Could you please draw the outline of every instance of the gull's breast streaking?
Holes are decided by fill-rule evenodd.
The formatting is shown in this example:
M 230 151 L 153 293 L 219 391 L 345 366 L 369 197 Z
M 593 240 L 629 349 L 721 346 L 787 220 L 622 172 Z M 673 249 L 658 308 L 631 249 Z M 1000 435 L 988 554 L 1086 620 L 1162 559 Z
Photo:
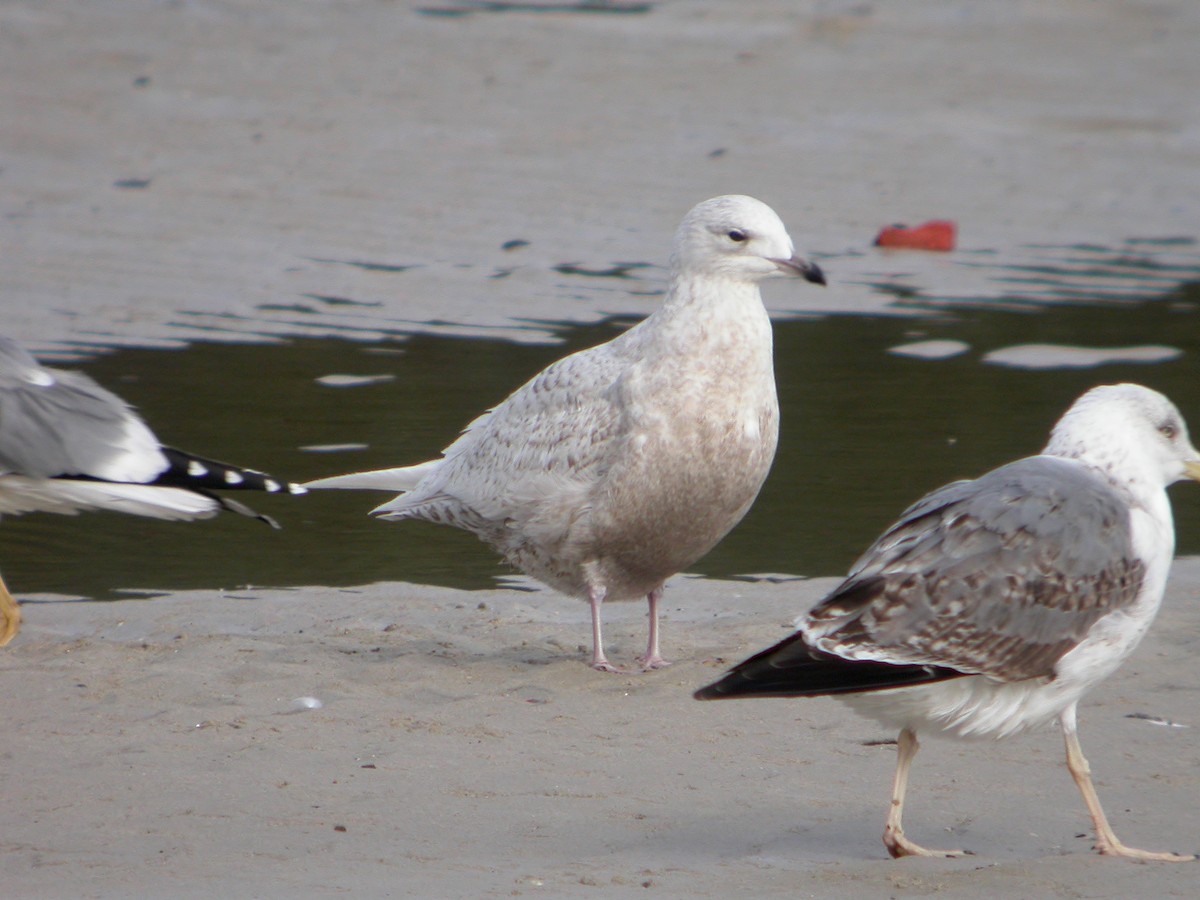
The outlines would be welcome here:
M 1166 487 L 1180 479 L 1200 480 L 1200 459 L 1178 410 L 1163 395 L 1141 386 L 1126 384 L 1093 388 L 1078 399 L 1055 426 L 1043 454 L 1005 465 L 975 480 L 949 484 L 914 503 L 859 559 L 844 582 L 799 621 L 795 634 L 733 668 L 724 678 L 696 692 L 696 698 L 838 696 L 860 712 L 900 730 L 898 761 L 884 841 L 891 855 L 955 855 L 961 851 L 931 851 L 906 838 L 901 821 L 907 778 L 920 733 L 1000 738 L 1058 720 L 1066 742 L 1067 764 L 1093 819 L 1100 853 L 1146 860 L 1186 860 L 1194 857 L 1129 849 L 1116 838 L 1099 803 L 1077 736 L 1076 705 L 1084 692 L 1114 672 L 1142 638 L 1161 603 L 1174 550 L 1174 530 Z
M 611 342 L 559 359 L 474 422 L 438 459 L 412 466 L 332 477 L 311 482 L 308 487 L 380 489 L 405 492 L 373 512 L 389 520 L 420 519 L 468 530 L 500 552 L 510 564 L 566 594 L 586 599 L 592 607 L 593 667 L 616 672 L 605 656 L 601 631 L 602 602 L 648 597 L 650 627 L 647 651 L 638 661 L 646 670 L 666 665 L 658 646 L 658 606 L 665 580 L 702 557 L 743 517 L 755 499 L 772 463 L 778 435 L 778 410 L 773 369 L 771 326 L 757 287 L 762 278 L 785 274 L 824 284 L 821 269 L 797 256 L 780 218 L 767 205 L 747 196 L 729 195 L 702 202 L 686 214 L 675 236 L 667 294 L 660 309 Z
M 84 374 L 42 367 L 29 353 L 9 338 L 0 337 L 0 515 L 42 512 L 73 514 L 83 510 L 109 510 L 168 520 L 189 520 L 209 517 L 224 509 L 261 519 L 276 528 L 274 521 L 215 491 L 232 490 L 303 493 L 305 489 L 257 471 L 210 460 L 163 445 L 128 404 Z M 20 629 L 20 609 L 0 578 L 0 647 L 8 643 Z

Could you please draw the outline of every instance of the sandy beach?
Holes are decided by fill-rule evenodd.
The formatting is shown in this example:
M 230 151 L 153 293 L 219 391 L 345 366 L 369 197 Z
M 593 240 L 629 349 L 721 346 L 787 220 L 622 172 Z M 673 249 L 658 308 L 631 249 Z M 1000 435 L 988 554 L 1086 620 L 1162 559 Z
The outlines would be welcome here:
M 930 255 L 873 256 L 862 251 L 880 225 L 940 216 L 960 220 L 963 245 L 1002 258 L 1032 244 L 1198 235 L 1200 6 L 1186 0 L 1125 3 L 668 2 L 581 13 L 568 5 L 357 2 L 51 2 L 0 6 L 0 329 L 51 360 L 133 346 L 183 347 L 196 340 L 260 343 L 300 336 L 368 340 L 423 331 L 539 341 L 538 322 L 586 322 L 653 309 L 661 271 L 630 284 L 588 277 L 564 286 L 563 264 L 598 272 L 619 263 L 663 262 L 678 217 L 700 198 L 749 192 L 777 208 L 800 249 L 837 260 L 833 287 L 817 296 L 767 288 L 772 313 L 905 313 L 872 286 L 880 274 L 970 297 L 993 256 L 967 268 Z M 116 602 L 20 592 L 26 626 L 0 657 L 0 895 L 6 898 L 231 897 L 1194 897 L 1200 868 L 1107 861 L 1089 852 L 1090 823 L 1053 732 L 991 745 L 928 741 L 916 763 L 905 825 L 915 839 L 973 850 L 965 860 L 888 860 L 880 840 L 895 754 L 894 737 L 831 700 L 695 703 L 691 691 L 777 638 L 833 581 L 798 577 L 725 581 L 677 576 L 664 602 L 664 652 L 676 665 L 644 676 L 607 676 L 587 668 L 587 607 L 516 578 L 513 589 L 470 592 L 395 582 L 343 587 L 190 591 Z M 1200 559 L 1177 561 L 1161 616 L 1134 657 L 1081 705 L 1081 738 L 1115 831 L 1131 846 L 1200 852 Z M 645 606 L 623 603 L 605 612 L 613 660 L 628 663 L 645 640 Z
M 880 840 L 894 760 L 894 736 L 833 700 L 696 702 L 689 695 L 743 655 L 781 637 L 789 621 L 833 584 L 829 579 L 747 583 L 677 578 L 668 587 L 663 639 L 673 667 L 650 675 L 603 677 L 587 667 L 587 607 L 544 590 L 461 592 L 402 584 L 297 591 L 191 592 L 144 602 L 28 601 L 26 629 L 0 659 L 4 723 L 2 779 L 6 897 L 186 897 L 801 896 L 805 897 L 1192 896 L 1197 878 L 1192 865 L 1138 865 L 1100 858 L 1089 851 L 1090 821 L 1064 766 L 1061 739 L 1052 731 L 996 744 L 928 741 L 917 761 L 906 822 L 912 836 L 975 851 L 964 860 L 888 860 Z M 1200 694 L 1192 663 L 1200 627 L 1200 560 L 1179 562 L 1159 622 L 1132 660 L 1084 704 L 1080 734 L 1114 826 L 1126 842 L 1155 849 L 1199 850 Z M 645 638 L 642 604 L 611 606 L 608 633 L 614 660 L 629 662 Z

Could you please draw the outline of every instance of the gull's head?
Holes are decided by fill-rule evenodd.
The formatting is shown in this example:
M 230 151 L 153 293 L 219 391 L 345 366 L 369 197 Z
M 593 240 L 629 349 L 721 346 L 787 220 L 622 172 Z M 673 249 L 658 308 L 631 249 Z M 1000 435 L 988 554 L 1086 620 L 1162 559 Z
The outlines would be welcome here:
M 780 218 L 769 206 L 751 197 L 742 195 L 726 195 L 707 200 L 692 208 L 684 218 L 676 234 L 671 258 L 672 268 L 676 273 L 693 273 L 754 282 L 766 277 L 783 274 L 802 277 L 814 283 L 825 284 L 825 278 L 819 267 L 796 255 L 792 242 Z
M 1166 486 L 1183 479 L 1200 480 L 1200 453 L 1192 444 L 1182 415 L 1169 399 L 1157 391 L 1135 384 L 1124 383 L 1093 388 L 1080 397 L 1055 425 L 1045 453 L 1082 459 L 1103 469 L 1115 477 L 1146 478 Z

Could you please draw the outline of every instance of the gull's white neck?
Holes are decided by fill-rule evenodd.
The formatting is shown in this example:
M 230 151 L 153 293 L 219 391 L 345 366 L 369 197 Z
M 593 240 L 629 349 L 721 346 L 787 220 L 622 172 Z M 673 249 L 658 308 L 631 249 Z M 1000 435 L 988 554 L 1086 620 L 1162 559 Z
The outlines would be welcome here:
M 664 313 L 707 316 L 725 314 L 743 314 L 762 310 L 762 301 L 758 283 L 741 278 L 735 278 L 714 274 L 683 274 L 672 272 L 667 294 L 661 309 Z
M 1172 513 L 1160 466 L 1126 431 L 1115 429 L 1108 431 L 1108 440 L 1097 440 L 1094 436 L 1085 441 L 1076 436 L 1081 432 L 1073 427 L 1063 427 L 1061 422 L 1053 432 L 1044 454 L 1074 460 L 1088 467 L 1107 480 L 1129 505 L 1135 547 L 1140 556 L 1168 563 L 1174 554 L 1175 537 Z

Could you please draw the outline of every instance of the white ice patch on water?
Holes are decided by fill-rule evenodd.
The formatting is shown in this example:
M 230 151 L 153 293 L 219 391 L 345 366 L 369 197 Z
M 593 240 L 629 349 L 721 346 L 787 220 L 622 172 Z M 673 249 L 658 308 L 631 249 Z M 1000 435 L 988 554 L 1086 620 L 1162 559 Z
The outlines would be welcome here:
M 888 348 L 887 352 L 894 355 L 931 360 L 948 359 L 970 351 L 970 345 L 964 341 L 944 339 L 929 339 L 910 343 Z
M 305 452 L 318 453 L 333 453 L 355 451 L 359 451 L 368 449 L 369 445 L 365 443 L 336 443 L 334 444 L 326 444 L 304 445 L 299 447 L 298 449 Z
M 329 374 L 315 379 L 318 384 L 331 387 L 357 387 L 389 382 L 394 380 L 395 376 L 391 374 L 359 375 L 344 374 Z
M 1124 363 L 1152 364 L 1170 361 L 1182 356 L 1183 350 L 1163 345 L 1147 345 L 1107 348 L 1093 348 L 1067 345 L 1045 344 L 1022 344 L 1000 349 L 984 354 L 983 361 L 988 364 L 1028 369 L 1086 368 L 1107 364 Z

